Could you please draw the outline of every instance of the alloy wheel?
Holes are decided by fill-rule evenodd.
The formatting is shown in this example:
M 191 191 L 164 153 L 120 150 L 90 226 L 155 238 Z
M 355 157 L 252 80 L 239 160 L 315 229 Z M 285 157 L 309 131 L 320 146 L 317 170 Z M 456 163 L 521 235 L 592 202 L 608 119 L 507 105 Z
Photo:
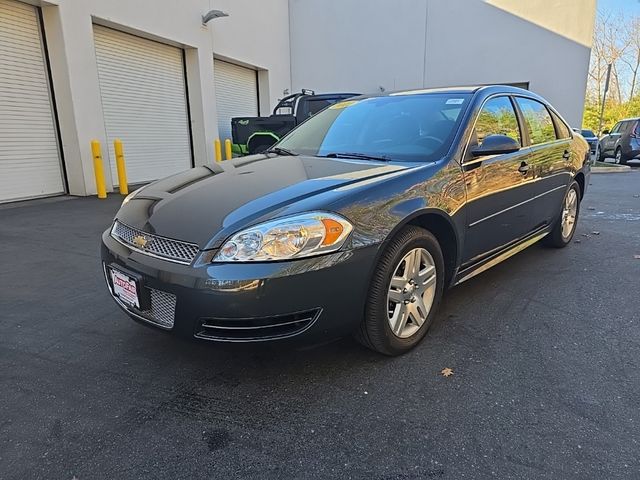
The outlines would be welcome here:
M 573 231 L 575 225 L 578 205 L 578 196 L 576 190 L 572 188 L 568 192 L 565 198 L 562 214 L 562 236 L 566 239 L 570 237 Z
M 617 149 L 615 155 L 615 162 L 616 164 L 620 164 L 622 159 L 622 154 L 620 149 Z
M 387 296 L 389 325 L 394 335 L 400 338 L 408 338 L 415 334 L 426 321 L 432 306 L 436 292 L 436 267 L 432 255 L 424 248 L 416 248 L 411 250 L 403 257 L 394 270 Z

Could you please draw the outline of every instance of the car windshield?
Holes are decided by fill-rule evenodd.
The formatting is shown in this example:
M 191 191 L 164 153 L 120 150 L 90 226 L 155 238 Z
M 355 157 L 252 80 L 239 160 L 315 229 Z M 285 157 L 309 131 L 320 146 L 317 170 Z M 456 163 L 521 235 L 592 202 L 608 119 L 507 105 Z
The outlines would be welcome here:
M 450 93 L 414 93 L 410 92 L 338 102 L 312 117 L 282 139 L 276 146 L 303 155 L 363 158 L 387 160 L 428 162 L 437 160 L 447 153 L 461 119 L 472 94 Z
M 595 135 L 593 131 L 584 129 L 580 131 L 583 137 L 595 137 Z

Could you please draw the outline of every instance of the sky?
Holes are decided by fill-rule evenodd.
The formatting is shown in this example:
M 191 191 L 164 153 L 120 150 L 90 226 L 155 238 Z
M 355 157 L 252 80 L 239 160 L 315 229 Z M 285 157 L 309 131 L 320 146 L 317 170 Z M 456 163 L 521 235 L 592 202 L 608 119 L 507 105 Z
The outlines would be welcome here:
M 616 12 L 621 11 L 624 13 L 629 13 L 637 15 L 640 15 L 640 0 L 598 0 L 598 9 L 602 11 L 612 11 Z

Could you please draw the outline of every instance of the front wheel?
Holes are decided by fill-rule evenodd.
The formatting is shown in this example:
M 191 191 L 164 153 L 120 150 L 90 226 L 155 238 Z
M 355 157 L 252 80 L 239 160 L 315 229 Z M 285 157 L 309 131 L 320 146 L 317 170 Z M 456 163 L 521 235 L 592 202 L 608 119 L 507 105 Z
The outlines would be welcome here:
M 365 317 L 354 336 L 363 345 L 382 354 L 393 356 L 407 352 L 422 340 L 431 324 L 443 293 L 445 272 L 442 251 L 436 238 L 428 231 L 413 225 L 404 228 L 392 239 L 380 258 L 371 281 L 365 312 Z
M 580 206 L 580 189 L 578 183 L 573 181 L 566 193 L 563 202 L 561 215 L 556 222 L 551 232 L 545 237 L 544 242 L 546 245 L 557 248 L 563 248 L 572 240 L 577 224 Z

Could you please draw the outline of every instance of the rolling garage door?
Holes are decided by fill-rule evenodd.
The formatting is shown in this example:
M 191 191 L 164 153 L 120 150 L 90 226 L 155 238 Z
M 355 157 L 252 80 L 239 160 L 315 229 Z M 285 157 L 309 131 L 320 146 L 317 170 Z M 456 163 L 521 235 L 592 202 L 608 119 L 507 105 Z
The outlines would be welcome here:
M 47 70 L 40 30 L 39 13 L 35 7 L 10 0 L 0 0 L 0 202 L 64 193 L 64 186 Z
M 184 70 L 183 51 L 178 48 L 94 24 L 95 46 L 106 133 L 109 146 L 109 157 L 114 184 L 118 185 L 113 147 L 113 139 L 120 138 L 124 144 L 128 182 L 134 184 L 154 180 L 190 168 L 192 159 Z
M 219 136 L 223 140 L 231 137 L 231 118 L 243 116 L 258 116 L 258 92 L 257 71 L 216 59 L 214 59 L 214 67 L 215 87 Z

